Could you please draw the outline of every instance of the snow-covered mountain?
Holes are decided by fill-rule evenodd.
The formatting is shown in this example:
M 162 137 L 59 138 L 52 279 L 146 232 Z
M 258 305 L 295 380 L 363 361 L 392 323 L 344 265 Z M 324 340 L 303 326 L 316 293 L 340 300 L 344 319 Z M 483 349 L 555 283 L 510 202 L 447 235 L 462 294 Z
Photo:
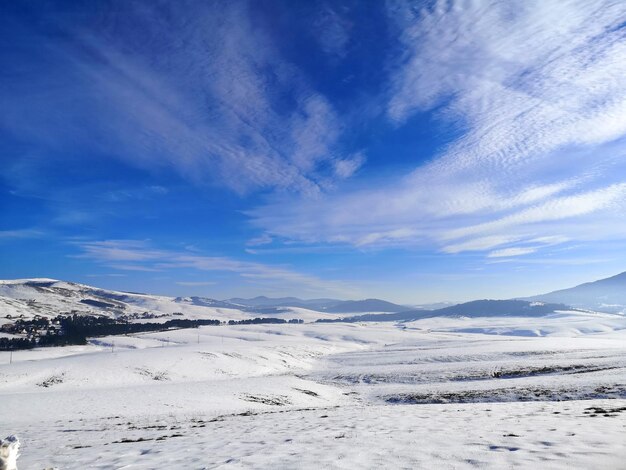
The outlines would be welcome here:
M 364 299 L 366 300 L 344 301 L 326 308 L 324 311 L 336 313 L 350 313 L 373 312 L 398 312 L 407 310 L 406 306 L 396 304 L 386 301 L 378 299 Z
M 0 324 L 11 322 L 18 317 L 29 319 L 35 316 L 54 317 L 60 314 L 98 315 L 113 318 L 126 318 L 139 321 L 149 318 L 153 321 L 165 321 L 172 318 L 234 320 L 249 319 L 261 315 L 259 311 L 222 301 L 200 297 L 172 297 L 106 290 L 82 284 L 51 279 L 0 280 Z M 302 308 L 285 308 L 271 310 L 272 315 L 288 319 L 296 318 L 308 321 L 326 317 L 326 314 Z
M 89 337 L 88 343 L 0 352 L 0 421 L 4 434 L 18 434 L 24 443 L 19 468 L 162 468 L 165 457 L 172 468 L 215 468 L 229 461 L 253 468 L 335 468 L 338 456 L 346 456 L 352 467 L 385 466 L 392 454 L 391 467 L 421 468 L 466 467 L 469 456 L 489 468 L 502 468 L 502 462 L 516 468 L 545 467 L 546 455 L 560 454 L 550 460 L 566 468 L 622 468 L 623 427 L 619 417 L 626 410 L 625 359 L 626 316 L 607 313 L 555 310 L 561 306 L 519 301 L 476 301 L 437 311 L 414 310 L 408 314 L 423 316 L 398 324 L 394 322 L 221 325 Z M 189 317 L 230 319 L 235 313 L 249 319 L 252 312 L 216 307 L 214 299 L 166 297 L 111 291 L 46 278 L 0 282 L 2 305 L 46 315 L 71 310 L 110 315 L 147 311 L 154 315 L 177 311 Z M 332 315 L 293 307 L 275 308 L 292 318 L 302 315 Z M 381 439 L 389 446 L 389 455 L 380 456 Z M 407 315 L 401 312 L 377 315 L 383 317 Z M 471 431 L 481 428 L 480 439 Z M 60 435 L 64 451 L 58 452 Z
M 626 271 L 617 275 L 607 278 L 583 284 L 573 287 L 527 298 L 524 300 L 532 300 L 546 302 L 552 302 L 565 303 L 574 307 L 587 309 L 611 313 L 626 313 Z
M 264 296 L 259 296 L 252 298 L 231 298 L 224 301 L 234 304 L 250 307 L 272 308 L 275 307 L 296 307 L 307 308 L 313 310 L 322 311 L 327 307 L 341 303 L 343 301 L 336 299 L 325 298 L 313 299 L 302 299 L 294 297 L 285 297 L 275 298 Z
M 569 306 L 562 304 L 554 304 L 535 301 L 513 300 L 476 300 L 434 310 L 416 309 L 390 313 L 376 314 L 366 314 L 348 317 L 341 320 L 346 322 L 381 321 L 411 321 L 436 317 L 443 317 L 456 318 L 463 317 L 467 318 L 500 317 L 540 317 L 571 310 Z
M 104 315 L 115 318 L 126 315 L 130 316 L 136 313 L 141 313 L 138 308 L 132 308 L 128 301 L 130 296 L 139 297 L 139 295 L 107 291 L 79 284 L 43 278 L 38 279 L 0 280 L 0 309 L 2 318 L 21 316 L 25 318 L 30 318 L 36 315 L 51 317 L 61 314 L 77 313 L 82 314 Z
M 208 307 L 215 307 L 237 309 L 241 309 L 242 305 L 232 303 L 227 301 L 223 301 L 205 297 L 197 296 L 191 296 L 189 297 L 177 297 L 173 300 L 178 303 L 201 306 Z
M 43 278 L 0 281 L 0 325 L 21 318 L 29 319 L 36 315 L 52 317 L 62 314 L 100 315 L 112 318 L 124 318 L 137 321 L 166 321 L 173 318 L 233 320 L 243 320 L 261 316 L 314 321 L 319 319 L 334 320 L 345 314 L 363 314 L 349 318 L 354 321 L 404 321 L 437 316 L 535 316 L 548 314 L 573 307 L 612 313 L 623 313 L 626 309 L 626 272 L 613 277 L 563 290 L 519 300 L 475 301 L 434 310 L 415 309 L 378 299 L 343 301 L 332 299 L 318 299 L 304 300 L 293 297 L 276 298 L 258 297 L 251 299 L 238 298 L 223 300 L 195 296 L 189 297 L 175 297 L 107 290 L 83 284 Z
M 360 313 L 383 312 L 396 312 L 408 310 L 408 307 L 379 299 L 349 300 L 343 300 L 324 298 L 306 300 L 293 297 L 272 298 L 263 296 L 259 296 L 251 299 L 239 298 L 234 298 L 223 301 L 238 305 L 242 305 L 250 307 L 266 308 L 287 307 L 301 307 L 322 312 L 337 313 Z

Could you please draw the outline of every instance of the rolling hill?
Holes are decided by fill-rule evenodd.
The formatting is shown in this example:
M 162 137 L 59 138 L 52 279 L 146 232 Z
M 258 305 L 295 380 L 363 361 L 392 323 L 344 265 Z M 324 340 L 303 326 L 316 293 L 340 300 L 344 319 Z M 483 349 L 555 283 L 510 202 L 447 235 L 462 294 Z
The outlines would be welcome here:
M 249 299 L 239 298 L 232 298 L 225 301 L 233 304 L 267 309 L 281 307 L 299 307 L 314 310 L 321 312 L 338 313 L 361 313 L 384 312 L 396 312 L 407 310 L 406 306 L 396 304 L 380 299 L 349 300 L 345 301 L 325 298 L 308 300 L 291 297 L 273 298 L 262 296 Z
M 569 306 L 562 304 L 552 304 L 519 300 L 476 300 L 436 310 L 417 309 L 383 314 L 367 314 L 337 319 L 324 319 L 319 321 L 323 322 L 342 321 L 348 322 L 389 321 L 412 321 L 435 317 L 464 317 L 468 318 L 483 317 L 539 317 L 562 311 L 572 310 Z
M 626 313 L 626 271 L 614 276 L 592 282 L 585 283 L 571 288 L 559 290 L 523 299 L 533 301 L 565 303 L 574 307 L 581 308 L 610 313 Z
M 307 321 L 323 318 L 331 315 L 303 308 L 282 307 L 273 309 L 269 312 L 256 308 L 250 308 L 204 297 L 174 297 L 107 290 L 82 284 L 51 279 L 0 280 L 0 324 L 11 322 L 18 318 L 31 319 L 36 315 L 47 317 L 55 317 L 60 314 L 92 315 L 141 321 L 148 319 L 152 321 L 166 321 L 172 318 L 234 320 L 243 320 L 261 316 L 275 316 L 287 319 L 297 318 Z

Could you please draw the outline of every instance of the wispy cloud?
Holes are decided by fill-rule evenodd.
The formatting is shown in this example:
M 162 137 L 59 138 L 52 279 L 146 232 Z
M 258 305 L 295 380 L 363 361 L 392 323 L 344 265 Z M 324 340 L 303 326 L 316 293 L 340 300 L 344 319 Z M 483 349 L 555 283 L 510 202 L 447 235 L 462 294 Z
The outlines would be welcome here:
M 392 17 L 400 23 L 406 50 L 404 63 L 392 78 L 393 88 L 388 110 L 392 118 L 402 122 L 414 112 L 432 107 L 442 99 L 452 99 L 445 112 L 463 120 L 469 131 L 451 150 L 457 164 L 469 163 L 474 166 L 476 158 L 510 163 L 564 144 L 581 143 L 598 143 L 619 137 L 626 132 L 624 88 L 626 67 L 623 60 L 626 53 L 624 22 L 626 10 L 623 4 L 609 1 L 594 2 L 570 1 L 556 3 L 537 1 L 526 2 L 522 5 L 512 5 L 508 2 L 480 2 L 468 3 L 439 1 L 432 9 L 425 8 L 416 14 L 407 5 L 393 10 Z
M 119 263 L 120 262 L 137 262 L 150 261 L 161 258 L 167 254 L 167 252 L 148 248 L 148 243 L 144 241 L 130 240 L 104 240 L 106 241 L 84 242 L 76 242 L 83 252 L 80 256 L 99 260 Z M 143 269 L 145 267 L 138 265 L 130 265 L 116 264 L 120 269 L 135 270 L 139 268 Z
M 147 266 L 128 264 L 110 264 L 109 267 L 120 270 L 125 271 L 148 272 L 159 272 L 163 270 L 161 269 Z M 86 257 L 93 257 L 93 254 L 92 254 Z
M 342 159 L 338 159 L 333 162 L 335 175 L 342 179 L 348 178 L 354 175 L 361 167 L 365 163 L 366 159 L 365 155 L 361 151 Z
M 125 277 L 128 275 L 121 273 L 105 273 L 103 274 L 87 274 L 86 277 L 93 278 L 109 277 L 112 278 Z
M 350 39 L 350 22 L 344 18 L 337 10 L 342 7 L 337 5 L 333 6 L 332 3 L 323 6 L 318 12 L 314 25 L 316 34 L 316 38 L 323 50 L 333 58 L 340 59 L 346 55 L 348 46 Z
M 7 85 L 48 92 L 35 94 L 8 90 L 3 95 L 3 111 L 0 126 L 12 135 L 31 143 L 32 151 L 56 149 L 60 154 L 85 150 L 110 155 L 136 166 L 153 170 L 173 169 L 185 178 L 200 184 L 224 185 L 239 192 L 277 188 L 315 194 L 329 180 L 351 176 L 357 161 L 343 155 L 336 143 L 342 131 L 342 119 L 326 97 L 314 89 L 297 67 L 282 57 L 265 25 L 255 21 L 255 5 L 247 2 L 198 2 L 190 1 L 173 8 L 162 8 L 152 2 L 140 2 L 99 10 L 99 21 L 82 28 L 79 10 L 71 19 L 59 14 L 50 15 L 45 38 L 39 40 L 52 65 L 42 75 L 17 78 Z M 335 32 L 323 43 L 330 48 L 334 43 L 338 54 L 347 38 L 330 10 L 326 28 Z M 24 36 L 35 37 L 43 33 L 26 24 L 21 32 Z M 323 170 L 336 162 L 338 175 Z M 141 30 L 141 41 L 134 37 Z
M 216 282 L 212 281 L 179 281 L 175 283 L 181 286 L 196 287 L 207 286 L 216 284 Z
M 15 230 L 0 230 L 0 241 L 5 240 L 26 239 L 43 237 L 45 234 L 44 232 L 36 229 L 17 229 Z
M 253 238 L 247 241 L 246 245 L 249 246 L 259 246 L 271 244 L 273 240 L 273 238 L 267 234 L 262 234 L 261 236 Z
M 537 251 L 537 249 L 532 247 L 515 247 L 513 248 L 509 248 L 498 250 L 493 251 L 488 254 L 488 258 L 496 258 L 511 257 L 520 256 L 533 253 Z
M 488 251 L 499 246 L 499 253 L 518 253 L 532 240 L 596 240 L 624 234 L 623 214 L 626 203 L 624 176 L 626 169 L 626 5 L 619 2 L 552 2 L 534 1 L 514 5 L 509 2 L 440 2 L 420 8 L 409 2 L 389 2 L 388 13 L 402 40 L 402 55 L 390 62 L 387 115 L 396 126 L 404 126 L 414 114 L 435 109 L 440 120 L 457 125 L 460 137 L 448 145 L 436 159 L 403 175 L 357 189 L 332 192 L 312 200 L 303 199 L 273 202 L 249 212 L 254 224 L 269 234 L 314 243 L 346 243 L 358 246 L 431 245 L 451 254 L 469 250 Z M 536 250 L 555 244 L 551 242 L 533 244 Z M 599 224 L 608 229 L 593 231 Z
M 493 235 L 469 239 L 462 242 L 447 245 L 442 248 L 445 253 L 459 253 L 465 251 L 482 251 L 490 249 L 494 247 L 514 243 L 516 242 L 521 238 L 504 234 L 506 235 Z
M 162 279 L 164 284 L 218 282 L 210 291 L 220 292 L 226 284 L 323 295 L 358 297 L 353 285 L 323 277 L 353 278 L 370 296 L 383 276 L 389 279 L 385 288 L 413 292 L 410 274 L 428 252 L 424 276 L 438 270 L 463 275 L 476 267 L 507 268 L 506 264 L 558 258 L 560 248 L 581 245 L 575 256 L 607 260 L 611 250 L 588 250 L 626 237 L 626 3 L 612 0 L 581 1 L 389 1 L 365 8 L 358 2 L 283 2 L 280 13 L 265 2 L 182 0 L 170 3 L 141 0 L 97 6 L 85 1 L 69 10 L 54 2 L 8 7 L 0 19 L 0 32 L 16 46 L 2 52 L 7 73 L 0 74 L 0 154 L 8 156 L 0 167 L 0 190 L 16 220 L 4 221 L 0 241 L 36 237 L 36 231 L 10 230 L 38 223 L 51 243 L 86 235 L 99 241 L 79 241 L 80 258 L 58 270 L 74 272 L 79 262 L 112 268 L 81 272 L 121 272 L 132 280 Z M 219 250 L 221 257 L 173 243 L 176 239 Z M 32 264 L 38 243 L 19 242 L 30 255 L 13 257 Z M 61 267 L 65 251 L 47 264 Z M 290 260 L 284 265 L 249 261 Z
M 626 207 L 626 182 L 595 190 L 570 196 L 552 198 L 540 204 L 529 207 L 496 220 L 472 226 L 456 229 L 447 233 L 444 238 L 459 238 L 464 236 L 491 233 L 495 231 L 507 231 L 514 227 L 550 221 L 555 221 L 585 215 L 612 207 L 620 212 Z
M 158 249 L 153 248 L 150 242 L 137 240 L 106 240 L 102 241 L 84 241 L 76 244 L 83 252 L 79 256 L 96 261 L 106 266 L 122 270 L 139 271 L 163 271 L 183 269 L 187 271 L 211 271 L 237 274 L 243 280 L 250 280 L 263 283 L 274 290 L 307 292 L 319 295 L 336 295 L 348 297 L 360 294 L 359 290 L 342 281 L 327 280 L 311 275 L 298 272 L 283 266 L 269 265 L 244 261 L 226 257 L 204 256 L 195 252 Z M 207 282 L 218 282 L 203 280 L 201 285 L 193 281 L 182 281 L 177 284 L 189 286 L 208 285 Z

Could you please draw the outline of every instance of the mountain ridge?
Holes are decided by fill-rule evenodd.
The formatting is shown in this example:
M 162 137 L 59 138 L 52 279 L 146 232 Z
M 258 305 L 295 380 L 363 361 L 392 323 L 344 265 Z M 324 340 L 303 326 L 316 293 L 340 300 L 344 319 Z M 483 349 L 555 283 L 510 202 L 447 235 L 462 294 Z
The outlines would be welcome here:
M 572 287 L 553 291 L 543 294 L 528 297 L 520 298 L 522 300 L 553 302 L 562 302 L 577 308 L 582 308 L 610 313 L 626 313 L 626 271 L 613 276 L 585 283 Z
M 249 306 L 269 308 L 286 307 L 298 307 L 307 308 L 321 312 L 340 313 L 381 312 L 393 312 L 406 310 L 407 306 L 393 303 L 385 300 L 372 298 L 356 300 L 343 300 L 326 298 L 310 299 L 302 299 L 295 297 L 284 297 L 274 298 L 263 296 L 258 296 L 250 299 L 242 298 L 232 298 L 224 301 L 236 304 Z
M 610 313 L 626 314 L 626 271 L 610 277 L 585 283 L 572 287 L 529 297 L 505 300 L 476 300 L 435 309 L 413 308 L 374 298 L 358 300 L 344 300 L 321 298 L 304 300 L 294 297 L 277 297 L 258 296 L 250 299 L 238 298 L 219 300 L 201 296 L 173 297 L 104 289 L 84 284 L 47 278 L 31 278 L 8 280 L 0 280 L 0 323 L 15 318 L 38 315 L 53 316 L 72 313 L 134 319 L 169 317 L 178 314 L 190 319 L 215 318 L 240 320 L 257 316 L 273 316 L 285 318 L 290 315 L 311 320 L 321 319 L 327 321 L 404 321 L 435 316 L 505 316 L 510 315 L 533 316 L 574 308 Z M 342 319 L 339 314 L 354 314 Z

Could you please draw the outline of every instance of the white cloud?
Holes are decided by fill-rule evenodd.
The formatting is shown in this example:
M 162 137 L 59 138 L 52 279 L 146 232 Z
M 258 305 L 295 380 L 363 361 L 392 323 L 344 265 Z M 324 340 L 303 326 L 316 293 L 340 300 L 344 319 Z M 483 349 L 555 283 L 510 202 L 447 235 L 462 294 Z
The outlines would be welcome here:
M 395 241 L 400 241 L 413 238 L 415 232 L 413 230 L 406 228 L 397 229 L 380 232 L 372 232 L 365 235 L 355 242 L 356 246 L 363 246 L 381 243 L 392 243 Z
M 358 246 L 434 245 L 449 253 L 471 250 L 486 250 L 510 244 L 523 246 L 533 240 L 547 238 L 554 240 L 594 240 L 622 235 L 625 202 L 626 144 L 626 3 L 607 1 L 594 2 L 578 1 L 548 2 L 539 0 L 513 4 L 509 2 L 441 2 L 419 9 L 409 2 L 389 2 L 389 12 L 403 44 L 403 55 L 390 64 L 387 115 L 400 127 L 415 113 L 436 110 L 439 119 L 457 124 L 462 135 L 444 149 L 437 159 L 396 178 L 355 189 L 325 194 L 315 198 L 273 202 L 249 212 L 255 225 L 268 233 L 311 243 L 346 243 Z M 538 248 L 555 245 L 537 242 Z
M 626 207 L 626 183 L 621 183 L 589 192 L 568 196 L 550 199 L 541 204 L 533 206 L 511 214 L 499 219 L 473 226 L 465 227 L 453 230 L 443 236 L 447 239 L 453 239 L 466 236 L 507 230 L 513 227 L 580 216 L 609 208 L 615 204 L 618 204 L 617 208 Z
M 517 247 L 513 248 L 507 248 L 499 250 L 495 250 L 491 252 L 486 256 L 489 258 L 495 258 L 512 257 L 524 255 L 533 253 L 537 251 L 537 248 L 529 247 Z
M 298 272 L 287 267 L 243 261 L 227 257 L 206 256 L 193 252 L 157 249 L 153 248 L 150 242 L 138 240 L 106 240 L 102 241 L 86 241 L 75 243 L 82 251 L 81 257 L 91 259 L 107 266 L 122 270 L 139 271 L 163 271 L 183 269 L 187 270 L 224 272 L 237 274 L 242 280 L 248 279 L 263 283 L 269 288 L 282 292 L 295 291 L 318 295 L 337 295 L 343 297 L 359 296 L 361 292 L 343 281 L 327 280 L 311 275 Z M 206 280 L 201 284 L 180 281 L 179 285 L 208 285 Z
M 80 247 L 83 252 L 82 257 L 96 259 L 105 261 L 126 262 L 139 262 L 155 260 L 160 258 L 166 254 L 164 251 L 147 248 L 147 242 L 134 240 L 107 240 L 105 241 L 83 242 L 75 243 Z M 117 269 L 129 269 L 127 270 L 145 269 L 143 266 L 116 264 Z
M 349 23 L 332 7 L 327 5 L 318 12 L 315 22 L 315 37 L 324 51 L 332 57 L 339 59 L 345 57 L 347 50 L 347 46 L 350 40 L 350 28 Z
M 246 245 L 249 246 L 260 246 L 264 245 L 271 244 L 273 240 L 273 238 L 267 234 L 262 234 L 261 236 L 253 238 L 247 241 Z
M 491 235 L 488 236 L 470 239 L 459 243 L 444 246 L 442 250 L 446 253 L 457 253 L 465 251 L 482 251 L 490 249 L 494 247 L 515 242 L 520 239 L 509 235 Z
M 3 94 L 3 110 L 0 127 L 32 144 L 32 152 L 55 149 L 62 155 L 88 149 L 90 153 L 107 154 L 152 171 L 173 169 L 185 178 L 200 184 L 224 185 L 239 192 L 278 188 L 313 194 L 335 177 L 322 170 L 343 159 L 336 142 L 342 130 L 342 120 L 327 98 L 314 89 L 298 68 L 283 57 L 264 23 L 259 21 L 250 2 L 193 2 L 182 8 L 163 9 L 150 2 L 139 2 L 99 11 L 99 21 L 85 30 L 76 23 L 63 23 L 63 14 L 50 20 L 63 34 L 64 40 L 38 38 L 51 64 L 59 64 L 37 77 L 28 76 L 28 93 Z M 140 41 L 134 36 L 138 30 L 143 31 Z
M 212 281 L 178 281 L 180 282 L 176 282 L 176 284 L 181 286 L 196 287 L 207 286 L 216 284 L 216 282 Z
M 44 232 L 36 229 L 18 229 L 14 230 L 0 230 L 0 241 L 5 240 L 25 239 L 34 238 L 39 238 L 44 236 Z
M 109 264 L 108 266 L 112 268 L 121 270 L 125 271 L 148 272 L 158 272 L 162 271 L 161 269 L 153 268 L 147 266 L 128 264 Z
M 335 175 L 342 179 L 348 178 L 352 176 L 362 167 L 366 160 L 365 156 L 361 153 L 357 153 L 347 157 L 343 159 L 338 159 L 334 161 L 334 171 Z

